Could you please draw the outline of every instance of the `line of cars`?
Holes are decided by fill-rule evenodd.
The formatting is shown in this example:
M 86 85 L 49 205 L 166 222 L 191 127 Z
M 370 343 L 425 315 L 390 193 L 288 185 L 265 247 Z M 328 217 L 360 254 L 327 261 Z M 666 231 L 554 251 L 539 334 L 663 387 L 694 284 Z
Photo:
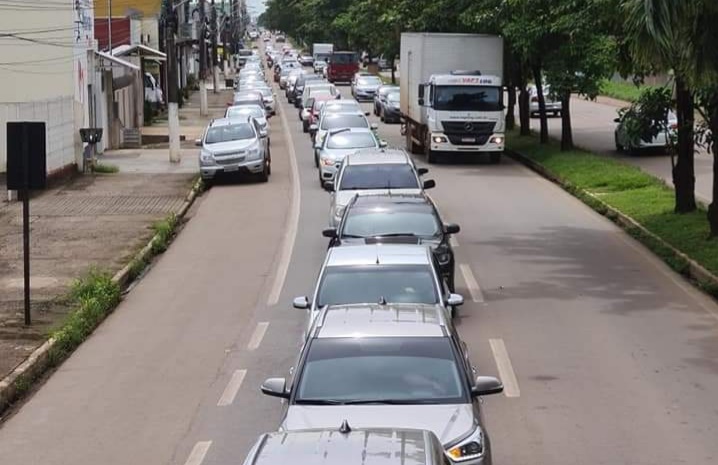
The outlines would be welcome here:
M 322 187 L 330 193 L 329 224 L 321 233 L 330 241 L 312 296 L 295 297 L 292 306 L 307 312 L 307 321 L 297 360 L 287 378 L 269 378 L 260 386 L 263 394 L 283 399 L 284 414 L 278 432 L 262 435 L 250 452 L 245 464 L 275 464 L 280 456 L 296 463 L 374 463 L 373 457 L 390 455 L 396 464 L 491 465 L 491 446 L 480 406 L 482 396 L 503 392 L 499 379 L 479 375 L 452 320 L 463 299 L 454 289 L 454 258 L 450 237 L 460 231 L 459 225 L 444 223 L 426 190 L 435 187 L 435 181 L 423 178 L 429 170 L 417 167 L 405 150 L 387 148 L 356 99 L 343 98 L 335 86 L 292 64 L 297 58 L 290 48 L 270 57 L 288 101 L 296 106 L 300 120 L 309 122 L 307 129 L 314 148 L 314 161 Z M 289 69 L 282 85 L 280 80 L 284 69 Z

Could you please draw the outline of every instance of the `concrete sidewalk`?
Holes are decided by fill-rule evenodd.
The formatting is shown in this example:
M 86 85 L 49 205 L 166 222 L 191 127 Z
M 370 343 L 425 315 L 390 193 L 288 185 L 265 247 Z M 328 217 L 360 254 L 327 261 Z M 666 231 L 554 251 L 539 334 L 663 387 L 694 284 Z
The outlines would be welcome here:
M 76 176 L 34 196 L 30 203 L 31 227 L 31 277 L 33 325 L 27 329 L 23 323 L 22 213 L 21 203 L 0 202 L 0 380 L 44 342 L 49 332 L 60 323 L 70 310 L 60 297 L 66 293 L 72 281 L 94 266 L 115 272 L 124 266 L 152 235 L 152 224 L 179 209 L 198 171 L 197 151 L 192 142 L 203 130 L 210 118 L 222 114 L 231 95 L 231 90 L 216 94 L 209 93 L 210 117 L 199 116 L 199 94 L 195 93 L 180 112 L 182 131 L 191 142 L 183 145 L 181 164 L 170 164 L 167 149 L 160 148 L 112 151 L 100 156 L 99 162 L 119 166 L 119 173 Z M 168 128 L 160 122 L 149 130 L 160 133 Z

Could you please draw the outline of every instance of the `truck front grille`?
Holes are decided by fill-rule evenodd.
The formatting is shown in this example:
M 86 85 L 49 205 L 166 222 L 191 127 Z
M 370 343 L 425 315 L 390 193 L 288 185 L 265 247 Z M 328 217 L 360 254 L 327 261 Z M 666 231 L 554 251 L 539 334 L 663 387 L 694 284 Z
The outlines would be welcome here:
M 472 121 L 445 121 L 441 123 L 447 136 L 452 135 L 489 135 L 493 133 L 496 123 L 494 122 Z

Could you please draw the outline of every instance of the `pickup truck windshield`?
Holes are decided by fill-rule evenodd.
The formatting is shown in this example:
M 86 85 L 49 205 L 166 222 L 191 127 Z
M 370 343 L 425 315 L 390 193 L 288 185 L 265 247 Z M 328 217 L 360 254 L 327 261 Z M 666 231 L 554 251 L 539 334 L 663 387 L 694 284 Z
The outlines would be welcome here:
M 502 91 L 500 87 L 458 86 L 436 86 L 434 89 L 434 109 L 444 111 L 502 111 Z

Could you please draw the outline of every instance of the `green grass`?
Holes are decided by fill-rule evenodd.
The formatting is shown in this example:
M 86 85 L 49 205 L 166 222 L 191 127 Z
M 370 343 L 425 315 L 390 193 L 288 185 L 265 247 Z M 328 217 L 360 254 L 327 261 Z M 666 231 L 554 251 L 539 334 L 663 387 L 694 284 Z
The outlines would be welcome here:
M 51 334 L 56 341 L 52 353 L 54 362 L 60 361 L 84 341 L 94 329 L 119 302 L 120 298 L 120 288 L 118 284 L 112 281 L 112 275 L 108 272 L 92 269 L 84 276 L 74 281 L 69 296 L 69 302 L 74 308 L 59 328 Z
M 603 80 L 600 85 L 600 94 L 609 97 L 628 102 L 635 102 L 638 98 L 643 90 L 648 86 L 643 85 L 637 86 L 630 82 L 616 82 L 608 80 Z
M 521 137 L 515 132 L 510 134 L 508 144 L 510 148 L 531 158 L 566 183 L 568 190 L 598 211 L 604 213 L 599 202 L 585 192 L 595 195 L 608 205 L 631 217 L 649 231 L 697 262 L 718 276 L 718 240 L 709 240 L 709 227 L 704 208 L 689 214 L 674 214 L 674 191 L 660 180 L 634 167 L 613 159 L 578 150 L 561 152 L 558 144 L 553 142 L 547 145 L 540 145 L 535 137 Z M 678 272 L 685 273 L 687 264 L 668 249 L 634 228 L 627 231 L 650 248 Z
M 152 226 L 156 236 L 152 244 L 152 254 L 155 255 L 162 253 L 166 251 L 178 225 L 178 219 L 176 214 L 172 213 L 162 220 L 157 222 Z
M 120 171 L 118 166 L 110 164 L 100 163 L 96 163 L 93 169 L 95 173 L 112 174 L 116 173 Z

